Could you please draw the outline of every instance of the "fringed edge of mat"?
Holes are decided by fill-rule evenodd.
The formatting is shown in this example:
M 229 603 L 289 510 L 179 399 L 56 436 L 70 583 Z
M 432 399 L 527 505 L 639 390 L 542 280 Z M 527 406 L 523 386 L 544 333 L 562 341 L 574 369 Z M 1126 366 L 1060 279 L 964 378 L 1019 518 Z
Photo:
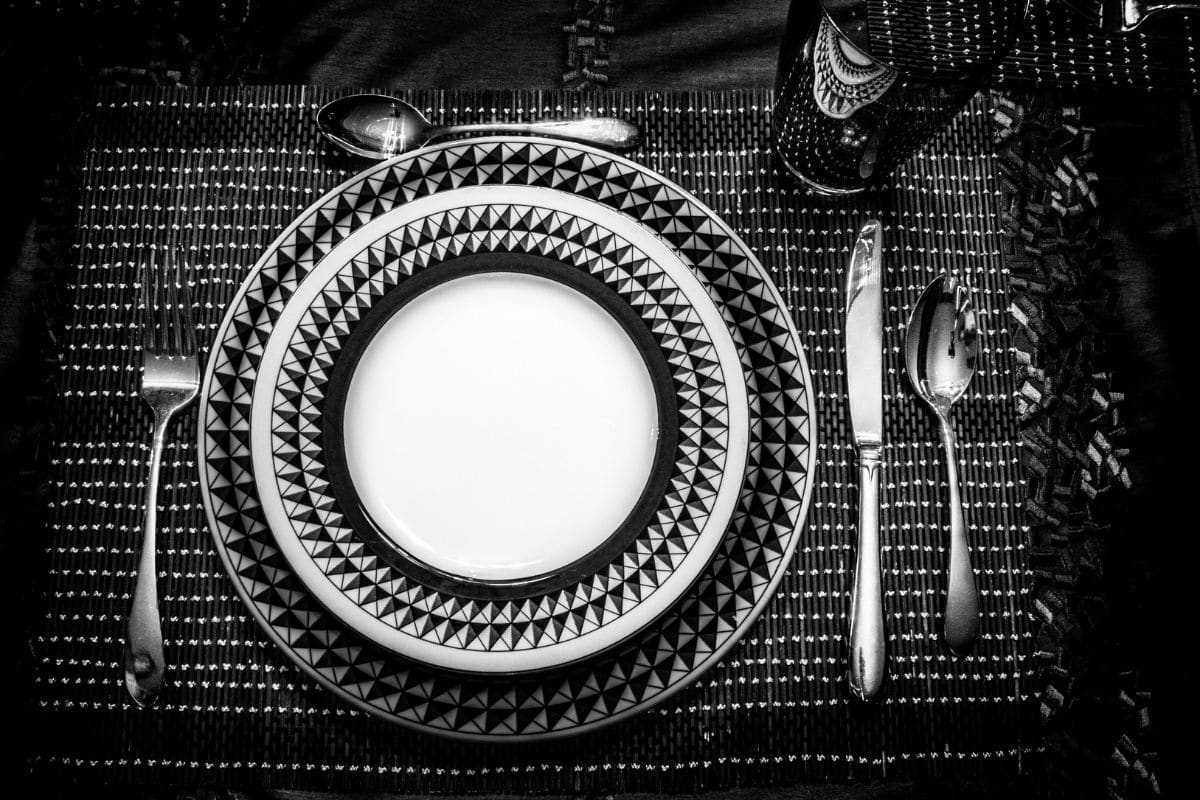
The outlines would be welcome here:
M 1137 665 L 1124 663 L 1104 642 L 1111 636 L 1103 609 L 1117 600 L 1103 586 L 1106 542 L 1123 535 L 1116 510 L 1131 488 L 1120 376 L 1109 364 L 1116 297 L 1111 248 L 1097 200 L 1097 174 L 1090 169 L 1094 131 L 1081 109 L 1044 96 L 1005 94 L 995 96 L 999 172 L 1004 201 L 1001 213 L 1006 238 L 1005 263 L 1011 271 L 1011 315 L 1018 328 L 1013 340 L 1018 352 L 1018 409 L 1027 492 L 1034 612 L 1039 625 L 1034 656 L 1038 669 L 1037 715 L 1043 747 L 1035 759 L 1046 795 L 1078 794 L 1116 798 L 1149 797 L 1159 794 L 1149 710 L 1151 699 Z

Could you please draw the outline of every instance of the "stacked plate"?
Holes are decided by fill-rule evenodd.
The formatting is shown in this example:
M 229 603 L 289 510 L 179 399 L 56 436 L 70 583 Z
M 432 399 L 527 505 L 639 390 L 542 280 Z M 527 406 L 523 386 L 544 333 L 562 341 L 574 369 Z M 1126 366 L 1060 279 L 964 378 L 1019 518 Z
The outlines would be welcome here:
M 740 240 L 712 212 L 672 182 L 630 161 L 580 145 L 545 140 L 489 138 L 450 143 L 379 164 L 333 190 L 299 217 L 262 256 L 230 306 L 210 356 L 202 396 L 200 446 L 205 505 L 220 554 L 250 610 L 286 654 L 324 686 L 371 713 L 436 733 L 492 739 L 542 737 L 582 731 L 640 711 L 686 685 L 732 646 L 770 599 L 798 543 L 811 489 L 813 425 L 809 375 L 792 321 L 769 277 Z

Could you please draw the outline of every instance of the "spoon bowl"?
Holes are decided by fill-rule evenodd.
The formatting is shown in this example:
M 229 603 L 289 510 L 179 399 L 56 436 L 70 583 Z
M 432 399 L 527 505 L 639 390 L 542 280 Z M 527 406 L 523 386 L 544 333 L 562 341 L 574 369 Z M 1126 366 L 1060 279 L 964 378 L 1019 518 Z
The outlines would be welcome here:
M 376 160 L 385 160 L 440 138 L 476 133 L 508 133 L 548 136 L 591 144 L 613 150 L 627 150 L 638 146 L 640 135 L 636 126 L 621 119 L 606 117 L 538 121 L 529 123 L 490 122 L 440 127 L 433 125 L 413 106 L 397 98 L 378 94 L 356 94 L 334 100 L 324 105 L 317 113 L 317 125 L 322 134 L 339 147 L 355 155 Z
M 950 419 L 951 408 L 964 394 L 976 370 L 980 344 L 976 316 L 969 291 L 956 277 L 938 277 L 927 286 L 914 307 L 906 331 L 905 353 L 907 373 L 916 393 L 932 409 L 938 421 L 947 464 L 951 529 L 945 621 L 945 638 L 952 650 L 961 653 L 970 648 L 979 633 L 979 602 L 972 568 L 960 493 L 956 455 L 956 438 Z
M 395 98 L 376 94 L 360 94 L 337 99 L 324 105 L 317 113 L 317 127 L 325 137 L 350 153 L 364 157 L 380 160 L 392 157 L 428 140 L 427 132 L 432 126 L 416 108 Z
M 916 393 L 937 412 L 940 408 L 944 414 L 965 392 L 975 372 L 979 349 L 979 339 L 976 316 L 969 292 L 956 278 L 938 277 L 928 285 L 914 307 L 907 327 L 906 344 L 906 366 Z

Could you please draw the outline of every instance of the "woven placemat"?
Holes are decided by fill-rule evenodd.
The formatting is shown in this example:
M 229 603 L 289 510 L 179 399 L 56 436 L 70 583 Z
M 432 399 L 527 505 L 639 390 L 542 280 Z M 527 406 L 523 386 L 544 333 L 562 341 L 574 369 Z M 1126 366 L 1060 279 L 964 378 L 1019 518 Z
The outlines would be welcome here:
M 119 657 L 135 562 L 150 418 L 137 395 L 136 332 L 116 322 L 129 314 L 142 244 L 168 241 L 175 226 L 189 249 L 203 329 L 211 337 L 227 302 L 260 252 L 296 214 L 363 164 L 328 148 L 314 132 L 314 111 L 334 93 L 302 88 L 113 91 L 97 99 L 82 175 L 76 317 L 67 332 L 56 444 L 44 623 L 31 644 L 36 654 L 31 770 L 53 780 L 198 783 L 427 792 L 593 792 L 694 789 L 736 784 L 899 776 L 1016 774 L 1025 751 L 1019 725 L 1030 680 L 1031 640 L 1013 373 L 988 101 L 978 98 L 939 141 L 895 173 L 889 186 L 837 202 L 811 195 L 777 175 L 768 142 L 770 93 L 568 95 L 553 92 L 407 93 L 436 122 L 597 112 L 626 116 L 641 124 L 648 142 L 634 157 L 688 187 L 732 224 L 771 272 L 796 318 L 813 375 L 819 427 L 816 487 L 805 536 L 773 602 L 740 645 L 700 681 L 644 715 L 596 733 L 548 744 L 489 746 L 452 742 L 399 728 L 360 713 L 329 696 L 277 651 L 236 598 L 205 529 L 196 478 L 195 413 L 185 415 L 165 456 L 160 568 L 171 685 L 158 708 L 144 713 L 130 706 L 121 683 Z M 876 708 L 851 701 L 845 686 L 845 635 L 857 475 L 846 413 L 841 324 L 845 264 L 858 227 L 868 215 L 884 221 L 886 241 L 887 424 L 882 515 L 891 684 Z M 954 659 L 940 641 L 945 536 L 940 505 L 945 494 L 934 422 L 907 389 L 901 367 L 902 324 L 924 284 L 944 269 L 956 271 L 974 286 L 985 340 L 982 369 L 957 415 L 967 511 L 982 592 L 983 634 L 973 655 Z

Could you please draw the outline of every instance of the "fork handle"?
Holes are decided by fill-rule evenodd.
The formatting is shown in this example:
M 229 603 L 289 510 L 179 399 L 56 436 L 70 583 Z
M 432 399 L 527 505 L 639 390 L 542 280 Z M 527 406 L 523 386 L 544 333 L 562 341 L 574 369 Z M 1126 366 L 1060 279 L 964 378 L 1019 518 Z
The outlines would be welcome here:
M 156 411 L 144 505 L 145 509 L 142 542 L 132 604 L 128 618 L 123 663 L 126 690 L 139 706 L 148 707 L 154 704 L 161 690 L 165 666 L 158 598 L 156 558 L 157 502 L 160 470 L 166 430 L 171 416 Z

